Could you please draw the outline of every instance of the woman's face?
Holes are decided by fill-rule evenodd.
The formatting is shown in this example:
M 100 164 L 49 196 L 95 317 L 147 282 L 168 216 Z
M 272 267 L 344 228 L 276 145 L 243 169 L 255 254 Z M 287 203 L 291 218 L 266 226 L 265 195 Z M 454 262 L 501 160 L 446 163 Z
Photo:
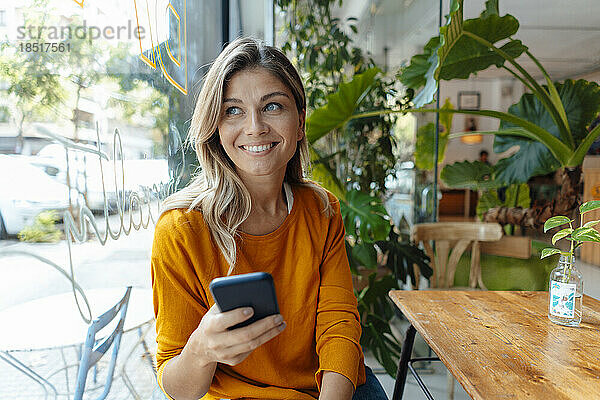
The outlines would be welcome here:
M 235 165 L 237 173 L 243 178 L 262 176 L 283 177 L 288 162 L 296 152 L 297 142 L 304 137 L 304 114 L 299 113 L 291 90 L 273 74 L 261 67 L 237 72 L 225 87 L 221 118 L 218 124 L 220 142 L 229 157 Z

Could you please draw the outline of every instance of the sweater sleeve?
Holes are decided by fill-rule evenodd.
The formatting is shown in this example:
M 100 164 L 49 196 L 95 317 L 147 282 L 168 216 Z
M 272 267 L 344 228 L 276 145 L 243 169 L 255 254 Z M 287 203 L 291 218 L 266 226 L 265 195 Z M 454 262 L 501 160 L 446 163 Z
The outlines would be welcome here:
M 176 210 L 163 214 L 156 225 L 152 250 L 151 269 L 154 310 L 156 320 L 157 342 L 157 372 L 158 382 L 162 389 L 162 374 L 167 361 L 180 354 L 191 334 L 197 327 L 207 310 L 205 302 L 201 299 L 196 286 L 198 281 L 188 253 L 189 245 L 186 241 L 186 235 L 181 232 L 181 225 L 177 222 L 178 218 L 173 215 L 179 212 Z
M 327 370 L 342 374 L 352 382 L 355 388 L 365 382 L 364 358 L 360 344 L 361 328 L 356 299 L 353 290 L 350 268 L 346 253 L 345 242 L 345 231 L 341 215 L 339 202 L 335 201 L 334 205 L 335 215 L 330 218 L 323 259 L 320 268 L 320 282 L 316 322 L 316 350 L 319 357 L 319 368 L 315 376 L 316 382 L 320 392 L 323 372 Z

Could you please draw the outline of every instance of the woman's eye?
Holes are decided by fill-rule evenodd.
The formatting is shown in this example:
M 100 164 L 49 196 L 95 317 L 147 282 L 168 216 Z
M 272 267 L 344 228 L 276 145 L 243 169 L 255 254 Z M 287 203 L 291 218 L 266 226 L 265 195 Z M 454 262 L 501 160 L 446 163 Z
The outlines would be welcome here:
M 238 107 L 230 107 L 226 109 L 225 112 L 226 115 L 237 115 L 241 113 L 241 109 Z
M 265 111 L 277 111 L 282 109 L 282 108 L 281 104 L 272 102 L 266 105 L 264 108 Z

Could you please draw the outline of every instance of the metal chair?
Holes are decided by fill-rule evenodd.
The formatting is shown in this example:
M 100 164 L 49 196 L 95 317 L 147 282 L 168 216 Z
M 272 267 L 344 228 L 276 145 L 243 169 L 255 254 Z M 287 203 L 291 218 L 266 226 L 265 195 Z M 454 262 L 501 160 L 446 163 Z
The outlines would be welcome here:
M 100 359 L 104 356 L 111 346 L 113 346 L 112 357 L 108 368 L 106 381 L 103 392 L 96 400 L 101 400 L 106 398 L 111 388 L 118 353 L 123 332 L 124 323 L 132 287 L 128 286 L 123 297 L 117 304 L 93 321 L 89 328 L 83 350 L 77 376 L 76 388 L 74 396 L 74 400 L 81 400 L 84 393 L 88 371 L 97 364 Z M 96 344 L 96 334 L 112 321 L 120 313 L 117 325 L 113 331 L 107 337 Z
M 489 242 L 501 240 L 503 234 L 501 226 L 496 223 L 446 222 L 426 223 L 413 225 L 412 235 L 413 241 L 422 243 L 425 249 L 425 253 L 430 257 L 433 274 L 430 279 L 430 289 L 448 289 L 454 287 L 454 278 L 458 262 L 465 251 L 471 246 L 471 258 L 469 282 L 469 289 L 476 290 L 478 285 L 482 290 L 487 290 L 482 280 L 480 260 L 480 242 Z M 402 399 L 407 374 L 409 370 L 423 391 L 427 399 L 434 399 L 414 367 L 412 363 L 421 362 L 441 361 L 438 357 L 412 357 L 412 352 L 416 331 L 412 324 L 408 329 L 402 350 L 393 396 L 394 400 Z M 454 377 L 448 372 L 447 390 L 449 399 L 454 399 Z M 413 283 L 413 289 L 419 289 L 419 269 L 415 265 L 414 270 L 416 279 Z M 431 242 L 435 242 L 435 252 L 433 247 Z

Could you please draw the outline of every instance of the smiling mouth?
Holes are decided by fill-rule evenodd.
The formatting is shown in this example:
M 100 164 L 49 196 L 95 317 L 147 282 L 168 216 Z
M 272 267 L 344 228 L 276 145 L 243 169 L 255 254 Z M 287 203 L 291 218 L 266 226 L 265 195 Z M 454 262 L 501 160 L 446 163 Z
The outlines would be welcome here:
M 272 148 L 276 146 L 279 142 L 272 142 L 271 144 L 256 146 L 246 146 L 244 145 L 239 147 L 247 151 L 254 153 L 259 153 L 270 150 Z

